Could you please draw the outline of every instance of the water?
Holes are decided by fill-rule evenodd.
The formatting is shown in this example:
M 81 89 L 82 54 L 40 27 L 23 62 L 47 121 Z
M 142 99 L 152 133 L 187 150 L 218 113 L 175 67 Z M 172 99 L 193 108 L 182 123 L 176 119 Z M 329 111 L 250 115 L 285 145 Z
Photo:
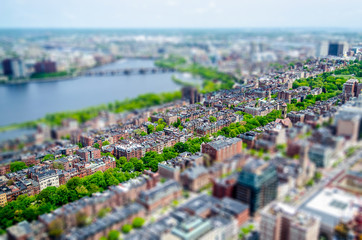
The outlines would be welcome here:
M 3 141 L 10 139 L 13 139 L 21 137 L 25 135 L 30 135 L 36 132 L 36 129 L 14 129 L 16 130 L 12 130 L 3 132 L 0 133 L 0 144 Z M 1 149 L 0 151 L 1 153 Z
M 201 83 L 200 79 L 196 79 L 187 75 L 179 73 L 158 73 L 156 74 L 147 74 L 143 75 L 139 74 L 129 75 L 111 76 L 81 77 L 71 80 L 48 82 L 34 82 L 16 85 L 0 85 L 0 126 L 34 120 L 44 117 L 48 113 L 82 109 L 87 107 L 129 98 L 133 98 L 141 94 L 148 93 L 154 93 L 174 91 L 181 88 L 171 80 L 173 74 L 186 81 L 192 81 L 197 83 Z M 110 69 L 140 67 L 154 67 L 154 60 L 124 59 L 111 64 L 99 67 L 96 69 Z M 15 134 L 7 132 L 6 136 L 12 136 Z M 5 133 L 0 133 L 0 135 L 5 135 Z M 5 137 L 0 137 L 1 140 Z

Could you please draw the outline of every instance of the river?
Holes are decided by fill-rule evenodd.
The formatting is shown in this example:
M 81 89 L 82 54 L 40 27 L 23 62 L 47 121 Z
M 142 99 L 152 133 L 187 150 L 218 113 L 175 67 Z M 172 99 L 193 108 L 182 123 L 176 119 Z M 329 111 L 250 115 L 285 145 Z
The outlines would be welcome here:
M 87 107 L 129 98 L 133 98 L 141 94 L 148 93 L 156 93 L 174 91 L 181 88 L 171 80 L 173 74 L 185 81 L 189 81 L 201 83 L 201 79 L 196 79 L 187 74 L 177 73 L 158 73 L 154 74 L 148 73 L 143 75 L 139 74 L 112 76 L 100 76 L 90 77 L 84 76 L 75 78 L 70 80 L 42 82 L 32 82 L 14 85 L 0 85 L 0 126 L 29 121 L 38 119 L 43 117 L 48 113 L 82 109 Z M 116 62 L 96 68 L 97 69 L 109 69 L 147 67 L 154 67 L 154 60 L 127 59 L 123 59 Z M 0 141 L 6 139 L 15 134 L 8 134 L 0 133 Z

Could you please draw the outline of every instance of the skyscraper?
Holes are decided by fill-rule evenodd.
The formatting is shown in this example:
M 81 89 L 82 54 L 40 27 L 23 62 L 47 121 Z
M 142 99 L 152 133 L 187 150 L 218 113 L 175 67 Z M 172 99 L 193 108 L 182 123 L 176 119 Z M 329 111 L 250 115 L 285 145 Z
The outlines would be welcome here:
M 56 67 L 56 63 L 54 61 L 50 61 L 49 60 L 45 61 L 37 62 L 34 66 L 36 74 L 37 73 L 53 73 L 57 71 Z
M 197 88 L 189 86 L 187 86 L 182 88 L 182 98 L 189 100 L 190 103 L 192 104 L 203 101 L 202 100 L 202 94 L 198 92 Z
M 13 78 L 21 78 L 26 77 L 26 71 L 24 62 L 20 59 L 4 59 L 2 63 L 3 67 L 4 75 L 6 75 Z
M 328 55 L 335 56 L 342 56 L 347 52 L 348 48 L 348 44 L 345 42 L 333 42 L 329 43 L 328 51 Z
M 318 57 L 326 57 L 328 55 L 328 51 L 329 45 L 328 41 L 322 41 L 319 45 L 317 49 L 317 53 Z
M 265 206 L 277 198 L 277 188 L 278 182 L 277 173 L 275 167 L 267 162 L 260 159 L 250 159 L 244 167 L 240 173 L 236 186 L 236 191 L 235 198 L 245 203 L 249 204 L 250 211 L 251 217 L 261 208 Z

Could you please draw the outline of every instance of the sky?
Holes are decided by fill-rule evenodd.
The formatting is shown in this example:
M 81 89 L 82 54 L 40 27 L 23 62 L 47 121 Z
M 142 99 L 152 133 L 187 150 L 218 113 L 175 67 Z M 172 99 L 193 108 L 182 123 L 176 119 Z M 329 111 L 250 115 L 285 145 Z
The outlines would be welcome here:
M 303 27 L 352 28 L 362 29 L 362 0 L 226 0 L 1 0 L 0 9 L 0 28 L 270 28 L 299 28 Z

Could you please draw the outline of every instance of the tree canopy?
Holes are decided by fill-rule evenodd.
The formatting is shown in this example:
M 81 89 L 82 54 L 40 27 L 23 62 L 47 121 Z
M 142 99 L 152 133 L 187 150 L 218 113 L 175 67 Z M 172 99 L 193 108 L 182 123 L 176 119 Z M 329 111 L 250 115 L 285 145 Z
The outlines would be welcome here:
M 28 167 L 24 162 L 16 161 L 11 163 L 10 164 L 10 168 L 11 172 L 16 172 L 21 170 L 24 169 L 28 168 Z

